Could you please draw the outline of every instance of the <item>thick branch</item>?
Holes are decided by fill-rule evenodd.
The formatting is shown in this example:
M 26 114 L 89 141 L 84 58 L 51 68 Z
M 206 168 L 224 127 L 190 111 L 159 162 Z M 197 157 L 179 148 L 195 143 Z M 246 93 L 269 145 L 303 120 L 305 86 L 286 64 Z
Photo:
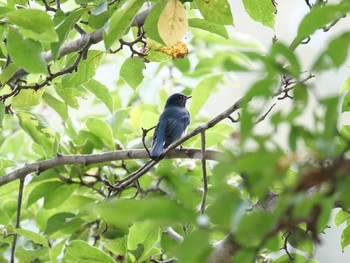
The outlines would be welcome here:
M 103 37 L 104 28 L 101 28 L 90 33 L 82 35 L 80 38 L 69 43 L 62 45 L 59 51 L 59 58 L 80 50 L 90 41 L 91 44 L 96 44 L 102 41 Z M 131 26 L 142 26 L 145 20 L 150 9 L 147 9 L 137 14 L 131 24 Z M 11 78 L 8 82 L 12 83 L 28 74 L 24 69 L 19 69 Z M 42 57 L 48 62 L 53 61 L 53 56 L 51 51 L 47 51 L 42 53 Z
M 48 160 L 27 164 L 20 168 L 12 172 L 7 174 L 0 177 L 0 186 L 15 180 L 23 178 L 27 175 L 34 172 L 38 174 L 42 172 L 60 165 L 77 164 L 86 165 L 99 163 L 108 162 L 119 160 L 134 159 L 145 159 L 149 157 L 146 151 L 142 149 L 135 149 L 131 150 L 113 151 L 98 154 L 68 155 L 58 155 L 54 158 Z M 168 154 L 166 158 L 180 158 L 201 159 L 201 149 L 174 149 Z M 220 158 L 221 152 L 212 150 L 206 150 L 206 159 L 213 160 L 217 160 Z

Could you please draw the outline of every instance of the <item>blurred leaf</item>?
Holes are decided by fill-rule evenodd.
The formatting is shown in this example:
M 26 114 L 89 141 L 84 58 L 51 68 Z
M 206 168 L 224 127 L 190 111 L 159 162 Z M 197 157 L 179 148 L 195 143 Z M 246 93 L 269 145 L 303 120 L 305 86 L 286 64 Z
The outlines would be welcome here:
M 6 226 L 10 223 L 11 223 L 11 220 L 8 214 L 1 208 L 0 209 L 0 224 Z
M 209 242 L 209 234 L 206 230 L 198 229 L 189 234 L 181 244 L 175 249 L 176 257 L 181 262 L 201 263 L 206 262 L 209 256 L 213 246 Z
M 115 11 L 111 16 L 105 29 L 103 36 L 104 41 L 106 50 L 108 50 L 114 42 L 119 39 L 126 34 L 130 27 L 133 18 L 144 2 L 143 0 L 130 0 L 125 2 L 124 2 L 122 6 Z
M 45 11 L 34 9 L 18 9 L 12 12 L 6 13 L 6 17 L 8 18 L 10 22 L 18 26 L 20 33 L 27 38 L 31 38 L 37 41 L 50 43 L 58 41 L 58 37 L 54 28 L 54 24 L 50 17 Z
M 154 249 L 160 240 L 161 229 L 155 224 L 150 221 L 143 222 L 137 222 L 132 225 L 129 231 L 127 242 L 127 247 L 128 251 L 135 250 L 141 243 L 143 247 L 142 253 L 138 256 L 134 255 L 138 260 L 142 261 L 142 259 L 146 260 L 150 258 L 150 256 L 155 256 Z
M 348 77 L 343 81 L 340 91 L 341 92 L 350 90 L 350 77 Z
M 311 254 L 315 253 L 314 252 L 314 243 L 312 237 L 308 235 L 306 231 L 298 227 L 291 229 L 291 234 L 288 239 L 288 243 L 294 247 L 295 248 L 308 253 Z
M 139 105 L 137 106 L 132 108 L 130 112 L 130 123 L 131 125 L 139 130 L 140 130 L 144 112 L 156 112 L 154 105 L 144 104 L 143 105 Z M 150 123 L 146 126 L 148 127 L 142 127 L 147 129 L 152 127 L 157 124 L 156 122 L 154 123 Z M 143 123 L 145 122 L 144 120 Z
M 3 128 L 3 121 L 5 114 L 5 107 L 4 103 L 1 102 L 0 105 L 0 128 Z
M 46 63 L 41 55 L 42 49 L 41 44 L 33 40 L 29 39 L 24 39 L 18 32 L 11 28 L 9 28 L 8 38 L 7 39 L 7 43 L 8 51 L 13 61 L 18 67 L 22 67 L 30 73 L 47 73 Z
M 49 218 L 48 218 L 45 231 L 44 232 L 45 235 L 52 235 L 57 232 L 59 231 L 66 234 L 70 235 L 76 231 L 81 228 L 85 221 L 80 218 L 77 218 L 75 214 L 71 213 L 64 212 L 62 213 L 54 214 L 54 215 Z
M 214 23 L 206 20 L 205 19 L 193 18 L 191 19 L 189 19 L 189 26 L 192 27 L 201 29 L 221 36 L 227 39 L 228 39 L 228 34 L 226 29 L 223 25 Z
M 293 258 L 293 263 L 318 263 L 318 261 L 310 259 L 308 259 L 304 256 L 299 254 L 293 253 L 291 253 L 291 255 Z M 291 262 L 289 255 L 285 254 L 278 258 L 271 261 L 271 262 L 276 263 L 282 263 Z
M 316 5 L 311 9 L 309 13 L 306 14 L 300 23 L 299 26 L 296 39 L 296 42 L 299 42 L 308 37 L 312 35 L 316 30 L 328 25 L 328 24 L 332 22 L 336 19 L 341 18 L 347 12 L 350 10 L 350 7 L 343 5 Z
M 21 246 L 17 248 L 16 251 L 15 255 L 19 262 L 28 263 L 35 261 L 33 260 L 45 261 L 49 259 L 49 248 L 45 246 L 35 250 L 27 250 Z
M 301 72 L 300 65 L 297 57 L 291 49 L 282 43 L 280 42 L 274 42 L 272 47 L 271 54 L 274 58 L 274 63 L 281 63 L 285 64 L 287 62 L 280 59 L 282 55 L 288 62 L 288 66 L 286 68 L 291 74 L 297 78 L 298 78 Z M 269 0 L 268 1 L 271 3 L 271 1 Z
M 66 103 L 62 102 L 64 101 L 59 100 L 53 96 L 46 92 L 45 92 L 42 97 L 45 102 L 57 112 L 64 121 L 66 121 L 68 118 L 68 109 Z
M 44 91 L 44 88 L 42 88 L 38 90 L 37 91 L 33 89 L 22 89 L 19 93 L 19 94 L 14 97 L 11 104 L 13 108 L 21 109 L 34 106 L 39 104 L 43 95 Z
M 243 0 L 244 7 L 246 11 L 252 19 L 264 25 L 273 29 L 274 27 L 276 10 L 271 0 Z
M 86 125 L 90 131 L 103 141 L 105 145 L 108 149 L 113 150 L 115 149 L 114 142 L 114 140 L 112 130 L 109 124 L 102 120 L 97 118 L 90 118 L 86 121 Z
M 21 229 L 18 228 L 14 230 L 14 232 L 23 237 L 32 241 L 37 244 L 41 244 L 45 246 L 48 246 L 48 241 L 41 235 L 37 233 L 30 231 L 31 230 Z
M 96 80 L 92 79 L 91 80 L 84 84 L 84 88 L 85 88 L 95 95 L 96 97 L 104 103 L 111 113 L 113 113 L 113 109 L 114 109 L 113 105 L 113 101 L 112 97 L 109 92 L 108 88 L 104 85 Z
M 101 250 L 95 247 L 91 246 L 86 242 L 81 240 L 73 240 L 75 241 L 70 241 L 68 245 L 66 245 L 65 254 L 63 259 L 66 261 L 72 260 L 75 261 L 82 261 L 99 262 L 103 263 L 107 262 L 114 263 L 115 261 L 114 259 L 107 254 Z
M 255 262 L 256 258 L 256 253 L 250 249 L 239 249 L 235 255 L 233 260 L 232 263 L 248 263 Z
M 200 11 L 204 18 L 205 19 L 211 22 L 223 25 L 232 25 L 234 24 L 231 12 L 230 5 L 227 0 L 208 0 L 204 1 L 200 0 L 194 0 L 194 2 Z
M 120 77 L 122 77 L 129 86 L 134 90 L 139 86 L 142 81 L 144 77 L 142 73 L 142 72 L 145 67 L 145 65 L 141 58 L 137 57 L 132 57 L 134 58 L 129 58 L 125 60 L 120 70 Z
M 344 113 L 342 112 L 346 112 L 350 111 L 350 91 L 348 91 L 343 99 L 342 104 L 342 108 L 341 112 Z
M 331 68 L 338 68 L 345 62 L 348 55 L 349 48 L 350 42 L 350 32 L 345 32 L 339 36 L 332 39 L 327 48 L 317 59 L 312 68 L 312 71 L 318 71 L 325 70 Z
M 188 23 L 186 11 L 182 3 L 178 0 L 169 0 L 163 9 L 159 17 L 158 23 L 157 25 L 159 34 L 165 44 L 169 47 L 176 43 L 176 42 L 181 40 L 181 39 L 186 33 L 188 29 Z
M 254 247 L 259 245 L 261 241 L 271 228 L 272 229 L 275 223 L 274 215 L 270 214 L 265 211 L 255 211 L 250 213 L 245 214 L 243 218 L 240 221 L 235 232 L 235 239 L 240 243 L 238 244 L 246 245 L 250 247 Z M 252 231 L 252 226 L 254 226 L 254 231 Z
M 89 209 L 90 213 L 99 215 L 106 220 L 107 223 L 122 227 L 126 227 L 131 222 L 136 222 L 140 220 L 154 220 L 154 222 L 160 222 L 164 224 L 168 224 L 171 222 L 193 222 L 194 218 L 194 211 L 187 210 L 179 204 L 173 201 L 158 197 L 157 199 L 143 199 L 142 201 L 133 199 L 120 199 L 118 200 L 114 199 L 109 202 L 100 203 L 95 209 Z M 123 215 L 119 217 L 115 217 L 115 213 Z
M 222 78 L 224 76 L 220 74 L 221 75 L 212 75 L 201 80 L 193 90 L 191 96 L 192 94 L 192 97 L 190 103 L 191 103 L 189 111 L 192 119 L 196 119 L 196 117 L 198 113 L 210 96 Z
M 1 71 L 0 76 L 0 80 L 3 85 L 3 87 L 14 74 L 19 68 L 19 67 L 12 63 L 10 63 L 6 68 Z

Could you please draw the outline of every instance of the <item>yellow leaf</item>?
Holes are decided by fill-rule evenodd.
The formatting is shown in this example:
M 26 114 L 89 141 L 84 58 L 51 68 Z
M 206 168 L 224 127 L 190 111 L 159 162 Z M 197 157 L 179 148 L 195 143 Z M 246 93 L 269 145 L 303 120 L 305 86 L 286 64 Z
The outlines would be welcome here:
M 158 26 L 158 31 L 160 36 L 166 45 L 169 47 L 171 46 L 181 39 L 186 33 L 188 29 L 188 23 L 186 11 L 180 0 L 170 0 L 166 5 L 163 10 L 159 18 L 157 28 Z

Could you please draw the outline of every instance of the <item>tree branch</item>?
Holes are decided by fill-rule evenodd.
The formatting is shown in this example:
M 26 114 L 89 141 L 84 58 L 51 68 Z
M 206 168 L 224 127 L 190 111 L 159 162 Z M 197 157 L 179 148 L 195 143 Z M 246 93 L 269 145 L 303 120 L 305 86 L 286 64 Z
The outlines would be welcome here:
M 0 186 L 15 180 L 23 178 L 27 175 L 34 172 L 38 174 L 49 169 L 62 165 L 74 164 L 87 165 L 99 163 L 108 162 L 119 160 L 136 159 L 144 159 L 149 158 L 146 150 L 140 149 L 133 149 L 131 150 L 113 151 L 96 154 L 68 155 L 63 155 L 59 154 L 55 157 L 51 159 L 43 161 L 36 162 L 24 165 L 23 167 L 16 170 L 0 177 Z M 180 158 L 201 159 L 201 150 L 192 148 L 190 149 L 175 149 L 170 152 L 169 153 L 166 158 Z M 212 150 L 206 150 L 206 158 L 210 160 L 219 160 L 222 153 L 218 151 Z
M 17 207 L 16 220 L 16 228 L 19 228 L 20 226 L 21 214 L 22 201 L 23 197 L 24 183 L 24 178 L 21 178 L 19 186 L 18 197 Z M 14 236 L 11 249 L 11 261 L 9 262 L 13 263 L 14 262 L 17 239 L 17 235 L 18 236 L 15 232 Z
M 208 187 L 208 180 L 206 166 L 206 142 L 205 131 L 202 131 L 201 134 L 201 147 L 202 155 L 201 162 L 202 166 L 203 184 L 203 190 L 201 204 L 200 209 L 200 213 L 203 214 L 204 214 L 206 202 L 206 198 Z
M 102 41 L 103 37 L 104 28 L 101 28 L 90 33 L 82 35 L 80 38 L 69 43 L 62 45 L 59 50 L 59 54 L 58 59 L 72 53 L 80 50 L 90 41 L 91 45 L 96 44 Z M 142 26 L 150 10 L 151 9 L 147 9 L 135 15 L 133 22 L 132 20 L 131 26 Z M 13 83 L 17 80 L 29 74 L 23 69 L 19 69 L 9 80 L 8 82 Z M 42 57 L 48 62 L 53 61 L 53 55 L 51 51 L 47 51 L 42 53 Z

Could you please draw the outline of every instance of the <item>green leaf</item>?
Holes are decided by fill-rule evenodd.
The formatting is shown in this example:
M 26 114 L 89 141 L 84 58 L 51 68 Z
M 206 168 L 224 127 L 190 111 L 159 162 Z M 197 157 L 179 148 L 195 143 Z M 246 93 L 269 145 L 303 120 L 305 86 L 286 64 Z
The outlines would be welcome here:
M 335 225 L 338 227 L 343 223 L 349 219 L 350 218 L 350 214 L 349 213 L 342 210 L 339 210 L 336 214 L 334 220 Z
M 53 191 L 61 185 L 62 185 L 62 183 L 58 181 L 51 181 L 47 182 L 44 182 L 35 186 L 30 193 L 28 197 L 27 204 L 27 208 L 37 201 L 38 200 L 43 197 L 49 193 Z
M 291 234 L 288 239 L 288 243 L 294 247 L 295 248 L 301 250 L 310 254 L 313 254 L 314 252 L 314 243 L 312 237 L 308 235 L 306 231 L 300 228 L 297 227 L 292 229 Z
M 54 137 L 53 133 L 51 129 L 48 125 L 45 119 L 40 115 L 27 112 L 17 112 L 16 114 L 19 120 L 19 123 L 22 128 L 33 140 L 35 142 L 43 148 L 47 155 L 53 155 L 53 145 Z
M 86 242 L 81 240 L 73 240 L 75 241 L 70 241 L 68 245 L 66 247 L 65 254 L 63 260 L 66 261 L 72 260 L 75 261 L 98 262 L 105 263 L 103 262 L 109 263 L 107 262 L 113 263 L 116 261 L 115 260 L 107 254 L 99 249 L 95 247 L 91 246 Z
M 21 246 L 17 248 L 16 251 L 15 255 L 19 262 L 28 263 L 32 262 L 35 260 L 41 261 L 45 261 L 49 259 L 49 248 L 45 246 L 39 249 L 33 250 L 27 250 Z
M 5 114 L 5 105 L 2 101 L 0 104 L 0 128 L 3 128 L 3 121 Z
M 272 55 L 274 59 L 273 63 L 275 63 L 279 61 L 281 61 L 281 56 L 282 56 L 288 61 L 288 65 L 286 68 L 289 72 L 291 74 L 297 78 L 299 77 L 301 71 L 300 69 L 300 65 L 298 59 L 292 50 L 281 42 L 274 42 L 272 48 L 271 53 L 271 57 Z
M 84 84 L 84 88 L 85 88 L 95 95 L 96 97 L 104 103 L 111 113 L 113 113 L 114 106 L 113 105 L 113 99 L 107 87 L 101 83 L 96 80 L 92 79 L 91 80 Z
M 19 94 L 14 97 L 11 104 L 13 108 L 22 109 L 34 106 L 40 104 L 41 97 L 43 96 L 44 90 L 42 87 L 41 89 L 37 90 L 37 91 L 33 89 L 22 89 L 19 93 Z
M 341 242 L 342 252 L 344 252 L 345 247 L 349 245 L 350 243 L 350 225 L 348 225 L 343 231 L 341 235 Z
M 79 109 L 79 104 L 77 98 L 86 98 L 85 94 L 82 89 L 81 86 L 77 87 L 69 88 L 62 88 L 58 85 L 55 85 L 55 89 L 57 94 L 62 98 L 67 105 L 75 109 Z
M 159 34 L 158 29 L 158 23 L 159 17 L 163 10 L 165 3 L 166 2 L 157 2 L 152 8 L 149 12 L 149 13 L 145 21 L 144 28 L 147 33 L 147 37 L 161 44 L 161 45 L 165 45 L 165 44 Z
M 62 184 L 61 182 L 61 185 L 49 192 L 44 196 L 44 203 L 43 207 L 46 209 L 54 209 L 65 202 L 75 190 L 77 187 L 76 185 Z
M 7 43 L 8 51 L 14 63 L 19 67 L 23 67 L 27 72 L 32 73 L 47 73 L 46 63 L 41 54 L 42 49 L 41 44 L 37 42 L 30 39 L 24 39 L 18 32 L 11 28 L 9 28 Z
M 149 259 L 150 256 L 154 256 L 154 248 L 160 240 L 161 229 L 154 224 L 153 222 L 149 221 L 143 222 L 137 222 L 133 224 L 129 231 L 127 242 L 127 248 L 130 252 L 130 250 L 136 250 L 139 244 L 142 244 L 143 248 L 142 254 L 138 256 L 134 254 L 136 258 L 140 260 L 140 261 Z
M 225 38 L 228 39 L 228 34 L 226 29 L 224 25 L 218 24 L 208 21 L 204 19 L 194 18 L 190 19 L 189 20 L 189 26 L 192 27 L 201 29 L 216 34 Z
M 83 9 L 79 9 L 75 10 L 69 14 L 63 22 L 58 26 L 56 30 L 58 35 L 58 41 L 54 43 L 51 44 L 51 48 L 54 60 L 55 59 L 57 59 L 59 55 L 59 49 L 64 41 L 65 41 L 70 31 L 71 31 L 75 24 L 80 18 L 88 9 L 86 8 L 81 8 Z
M 195 217 L 195 211 L 191 211 L 186 209 L 175 201 L 157 197 L 156 199 L 145 199 L 141 200 L 131 199 L 114 199 L 109 202 L 105 202 L 99 203 L 96 209 L 89 209 L 89 213 L 100 215 L 109 224 L 121 227 L 127 227 L 132 222 L 136 222 L 142 220 L 154 220 L 166 224 L 172 222 L 184 222 L 188 223 L 193 221 Z M 124 215 L 122 216 L 114 216 L 117 214 Z
M 25 237 L 25 238 L 30 240 L 37 244 L 41 244 L 45 246 L 48 246 L 48 241 L 41 235 L 37 233 L 30 231 L 31 230 L 21 229 L 18 228 L 13 231 L 15 232 L 21 236 Z
M 191 95 L 192 95 L 191 101 L 190 110 L 189 110 L 192 117 L 193 118 L 195 118 L 200 110 L 208 99 L 222 78 L 223 75 L 219 74 L 221 75 L 213 75 L 205 78 L 201 80 L 193 90 Z
M 11 220 L 8 214 L 1 208 L 0 209 L 0 224 L 6 226 L 11 223 Z
M 207 261 L 208 258 L 212 249 L 212 245 L 209 242 L 209 232 L 205 230 L 201 229 L 197 229 L 189 234 L 185 240 L 177 247 L 175 252 L 176 254 L 176 258 L 178 258 L 180 263 L 181 262 L 202 263 Z
M 53 96 L 46 92 L 43 95 L 43 100 L 60 115 L 63 120 L 66 121 L 68 118 L 68 109 L 66 103 L 62 102 L 64 101 L 59 100 Z
M 114 42 L 119 39 L 126 34 L 130 27 L 133 18 L 144 2 L 143 0 L 131 0 L 124 2 L 124 4 L 114 12 L 109 20 L 106 28 L 104 32 L 103 37 L 105 45 L 106 50 L 108 50 Z
M 91 79 L 92 79 L 96 72 L 96 70 L 100 64 L 103 57 L 103 52 L 96 50 L 90 50 L 87 55 L 87 58 L 83 60 L 79 63 L 77 71 L 73 72 L 74 73 L 64 75 L 62 78 L 62 87 L 63 89 L 70 88 L 76 88 L 76 87 L 85 83 Z M 76 55 L 71 57 L 68 61 L 67 66 L 69 66 L 73 64 L 76 58 Z
M 314 260 L 308 259 L 304 256 L 299 254 L 294 253 L 290 253 L 290 254 L 293 258 L 292 262 L 295 263 L 319 263 L 318 261 Z M 284 255 L 272 261 L 274 263 L 282 263 L 291 262 L 289 255 L 285 254 Z
M 200 11 L 204 18 L 205 19 L 209 21 L 217 24 L 226 25 L 232 25 L 234 24 L 231 12 L 230 5 L 227 0 L 205 0 L 207 1 L 199 0 L 194 0 L 194 2 Z
M 122 77 L 129 86 L 134 90 L 140 85 L 144 77 L 142 73 L 142 72 L 145 67 L 145 65 L 143 61 L 139 57 L 135 57 L 133 58 L 129 58 L 125 60 L 120 70 L 120 77 Z
M 350 91 L 348 91 L 343 99 L 342 104 L 342 112 L 346 112 L 350 111 Z
M 259 22 L 264 25 L 273 29 L 274 28 L 275 18 L 275 14 L 276 10 L 271 0 L 243 0 L 244 7 L 246 11 L 253 20 Z
M 347 91 L 349 91 L 350 89 L 350 77 L 347 77 L 343 82 L 341 87 L 340 92 Z
M 103 141 L 105 145 L 108 149 L 113 150 L 115 149 L 114 142 L 114 140 L 112 130 L 109 124 L 102 120 L 97 118 L 90 118 L 86 121 L 86 125 L 90 131 Z
M 316 71 L 325 70 L 331 68 L 339 68 L 346 60 L 348 56 L 350 41 L 350 32 L 345 32 L 339 36 L 332 39 L 327 48 L 317 59 L 312 68 L 312 71 Z
M 296 40 L 297 44 L 298 43 L 309 36 L 311 36 L 316 30 L 328 25 L 328 24 L 332 22 L 336 19 L 341 18 L 347 12 L 350 10 L 350 7 L 345 5 L 329 5 L 321 6 L 323 5 L 318 5 L 313 7 L 309 13 L 307 13 L 299 25 Z
M 57 231 L 61 231 L 64 233 L 71 233 L 71 230 L 76 230 L 80 228 L 84 222 L 82 219 L 78 218 L 75 217 L 77 216 L 73 213 L 63 212 L 62 213 L 58 213 L 53 215 L 49 218 L 48 218 L 46 226 L 44 233 L 46 235 L 51 235 L 57 232 Z
M 14 74 L 20 68 L 11 62 L 5 69 L 4 68 L 0 74 L 0 80 L 3 85 L 3 87 Z
M 55 30 L 53 22 L 50 17 L 45 11 L 34 9 L 19 9 L 12 12 L 6 13 L 6 17 L 8 18 L 10 22 L 18 26 L 21 33 L 27 38 L 31 38 L 38 41 L 45 43 L 49 43 L 57 41 L 58 37 Z

